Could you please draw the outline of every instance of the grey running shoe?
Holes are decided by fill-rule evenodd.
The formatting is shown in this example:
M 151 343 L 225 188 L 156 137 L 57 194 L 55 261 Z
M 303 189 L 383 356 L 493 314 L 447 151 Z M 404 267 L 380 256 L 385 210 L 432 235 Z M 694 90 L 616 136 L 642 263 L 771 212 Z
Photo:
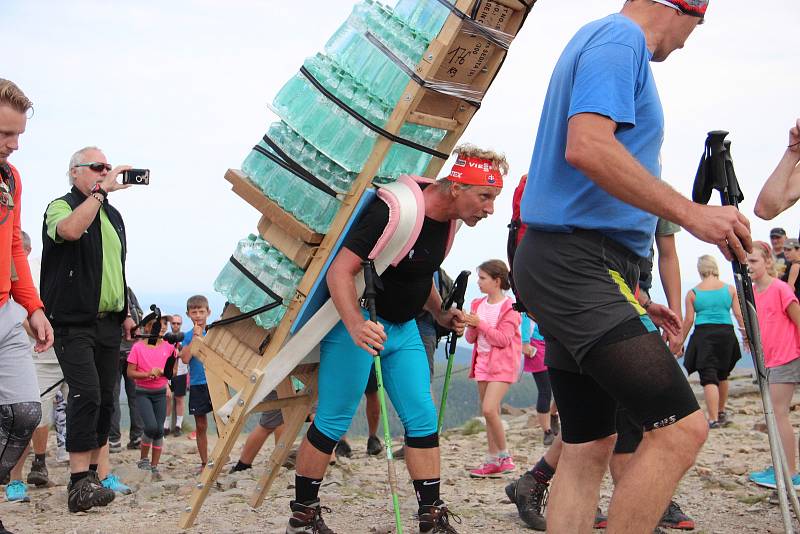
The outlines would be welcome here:
M 118 453 L 122 451 L 122 446 L 120 441 L 110 441 L 110 439 L 108 443 L 109 445 L 109 452 L 112 453 Z
M 88 510 L 97 506 L 106 506 L 114 500 L 115 494 L 113 490 L 103 487 L 97 477 L 96 472 L 90 471 L 87 476 L 74 483 L 70 482 L 68 486 L 68 508 L 70 512 L 74 513 Z
M 545 446 L 549 446 L 554 442 L 555 436 L 554 432 L 549 429 L 543 433 L 543 445 Z
M 148 471 L 151 470 L 151 464 L 149 459 L 145 458 L 138 460 L 136 465 L 139 469 Z
M 315 501 L 309 505 L 304 505 L 295 501 L 291 501 L 290 504 L 292 515 L 286 530 L 286 534 L 335 534 L 335 532 L 327 527 L 321 515 L 322 510 L 329 514 L 331 512 L 330 508 L 320 506 L 319 501 Z
M 340 439 L 335 448 L 335 453 L 336 457 L 341 457 L 350 458 L 352 455 L 352 450 L 349 444 L 345 438 Z
M 47 486 L 49 482 L 48 471 L 44 459 L 40 461 L 34 457 L 27 479 L 27 483 L 40 487 Z
M 516 505 L 520 519 L 530 528 L 539 531 L 546 531 L 546 522 L 544 516 L 549 486 L 548 484 L 536 481 L 532 474 L 526 472 L 516 481 L 506 486 L 505 491 L 511 502 Z
M 433 505 L 420 508 L 418 516 L 419 518 L 419 530 L 420 534 L 446 533 L 447 534 L 459 534 L 450 523 L 451 518 L 457 523 L 461 523 L 460 517 L 448 510 L 443 501 L 439 500 Z
M 723 411 L 722 411 L 718 413 L 718 418 L 717 420 L 720 425 L 724 427 L 730 426 L 733 422 L 731 418 L 729 416 L 727 412 Z
M 695 527 L 695 523 L 693 519 L 683 512 L 678 504 L 674 501 L 671 501 L 660 521 L 659 526 L 672 529 L 689 530 L 693 530 Z
M 367 446 L 367 454 L 373 456 L 380 454 L 383 450 L 382 444 L 380 440 L 377 436 L 372 435 L 368 437 Z

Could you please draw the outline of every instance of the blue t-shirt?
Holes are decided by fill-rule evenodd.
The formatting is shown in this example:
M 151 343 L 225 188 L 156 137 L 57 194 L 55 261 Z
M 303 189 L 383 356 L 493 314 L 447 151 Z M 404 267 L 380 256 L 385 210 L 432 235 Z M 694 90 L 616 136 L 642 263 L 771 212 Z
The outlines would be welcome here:
M 620 243 L 641 257 L 647 257 L 652 243 L 657 217 L 613 197 L 566 161 L 565 154 L 569 118 L 579 113 L 595 113 L 608 117 L 617 123 L 616 138 L 651 174 L 660 178 L 661 168 L 659 155 L 663 139 L 663 111 L 650 67 L 651 54 L 646 45 L 645 37 L 640 27 L 624 15 L 615 14 L 589 24 L 580 29 L 567 46 L 554 69 L 542 113 L 527 182 L 521 204 L 521 220 L 532 228 L 552 232 L 569 232 L 576 228 L 596 230 Z
M 200 359 L 194 356 L 192 356 L 189 362 L 189 369 L 190 379 L 189 377 L 190 386 L 202 385 L 207 383 L 204 367 Z M 189 346 L 193 338 L 193 330 L 189 330 L 184 337 L 183 346 Z M 205 333 L 203 335 L 205 338 Z

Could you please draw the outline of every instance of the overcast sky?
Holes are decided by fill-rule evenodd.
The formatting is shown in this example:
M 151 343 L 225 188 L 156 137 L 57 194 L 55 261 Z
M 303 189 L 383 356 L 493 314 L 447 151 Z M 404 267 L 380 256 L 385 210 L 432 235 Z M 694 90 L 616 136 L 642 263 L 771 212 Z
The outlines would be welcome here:
M 152 169 L 152 185 L 113 193 L 110 199 L 123 213 L 129 233 L 129 281 L 139 292 L 211 293 L 211 284 L 240 238 L 255 230 L 259 214 L 231 192 L 223 176 L 227 168 L 236 168 L 275 118 L 266 107 L 286 80 L 296 73 L 304 58 L 318 52 L 350 12 L 353 0 L 298 2 L 267 0 L 110 2 L 100 1 L 2 0 L 4 52 L 0 76 L 16 81 L 36 106 L 13 162 L 21 171 L 24 183 L 23 226 L 33 235 L 35 251 L 40 250 L 42 214 L 48 202 L 68 191 L 66 172 L 70 154 L 87 144 L 102 147 L 111 163 Z M 756 195 L 786 147 L 789 128 L 800 114 L 797 31 L 800 26 L 800 3 L 796 0 L 712 0 L 705 25 L 698 28 L 685 47 L 654 68 L 666 115 L 666 137 L 663 150 L 664 178 L 688 196 L 707 130 L 729 129 L 735 164 L 746 198 L 742 207 L 757 237 L 767 240 L 770 227 L 783 226 L 791 236 L 798 233 L 796 208 L 772 221 L 757 220 L 751 211 Z M 497 201 L 495 216 L 461 232 L 445 265 L 449 272 L 471 269 L 490 257 L 505 258 L 505 239 L 513 188 L 528 166 L 545 92 L 554 63 L 570 36 L 585 23 L 620 9 L 621 0 L 539 0 L 512 46 L 506 63 L 462 139 L 506 152 L 511 166 L 508 185 Z M 716 250 L 682 231 L 678 239 L 685 290 L 696 282 L 696 256 Z M 723 265 L 723 276 L 730 278 L 730 269 Z

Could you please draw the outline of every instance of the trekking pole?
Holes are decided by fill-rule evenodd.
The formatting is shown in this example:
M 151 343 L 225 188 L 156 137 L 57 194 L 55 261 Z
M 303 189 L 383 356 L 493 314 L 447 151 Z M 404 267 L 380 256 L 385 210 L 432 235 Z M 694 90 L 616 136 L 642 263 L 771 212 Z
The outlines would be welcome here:
M 742 313 L 764 411 L 770 448 L 775 474 L 778 495 L 784 528 L 787 533 L 794 532 L 789 507 L 789 500 L 796 517 L 800 518 L 800 504 L 796 495 L 788 468 L 787 459 L 778 434 L 772 401 L 769 394 L 767 377 L 752 283 L 747 267 L 734 256 L 732 264 L 738 297 Z M 725 141 L 728 131 L 713 131 L 708 134 L 705 145 L 705 151 L 700 164 L 693 188 L 693 201 L 707 204 L 713 189 L 719 190 L 722 204 L 738 208 L 743 198 L 734 169 L 730 149 L 730 141 Z
M 403 534 L 403 529 L 397 487 L 397 475 L 391 445 L 392 441 L 385 398 L 380 357 L 380 351 L 377 351 L 373 358 L 376 377 L 382 424 L 384 432 L 384 441 L 386 445 L 386 453 L 388 468 L 388 478 L 394 511 L 397 534 Z M 370 321 L 377 322 L 377 316 L 375 300 L 377 295 L 376 288 L 376 280 L 377 274 L 372 260 L 362 261 L 365 284 L 364 299 L 367 305 Z
M 448 360 L 443 387 L 438 418 L 437 432 L 441 433 L 443 426 L 445 410 L 449 387 L 455 355 L 457 336 L 455 331 L 451 330 L 445 346 L 448 351 Z M 462 271 L 455 280 L 452 290 L 442 305 L 443 310 L 449 310 L 454 303 L 460 311 L 463 307 L 467 282 L 470 275 L 470 271 Z

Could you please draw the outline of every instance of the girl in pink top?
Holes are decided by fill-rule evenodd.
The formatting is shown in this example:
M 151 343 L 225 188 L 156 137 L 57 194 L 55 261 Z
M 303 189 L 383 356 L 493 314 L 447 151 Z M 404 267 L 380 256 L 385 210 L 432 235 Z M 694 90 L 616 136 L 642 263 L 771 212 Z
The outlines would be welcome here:
M 507 448 L 500 413 L 500 404 L 511 384 L 519 378 L 521 345 L 520 326 L 520 314 L 512 309 L 513 300 L 503 292 L 510 288 L 508 267 L 502 260 L 490 260 L 481 264 L 477 269 L 479 290 L 488 296 L 472 301 L 470 313 L 465 315 L 467 341 L 474 344 L 471 368 L 469 377 L 477 381 L 482 413 L 486 421 L 488 448 L 488 455 L 483 465 L 471 471 L 470 476 L 478 478 L 497 476 L 514 470 L 515 466 Z
M 789 417 L 789 411 L 796 384 L 800 382 L 800 305 L 796 296 L 788 284 L 776 278 L 776 263 L 770 245 L 761 241 L 754 241 L 753 252 L 747 256 L 748 267 L 754 284 L 755 301 L 765 362 L 768 372 L 769 387 L 780 437 L 787 459 L 790 472 L 797 473 L 795 439 Z M 751 479 L 762 485 L 774 487 L 774 472 L 767 471 L 751 475 Z M 795 487 L 800 487 L 800 475 L 794 474 L 793 479 Z
M 162 339 L 168 325 L 167 317 L 161 318 L 160 333 L 157 338 L 135 343 L 131 349 L 128 358 L 127 375 L 135 380 L 136 388 L 136 408 L 142 418 L 144 429 L 144 435 L 141 442 L 141 453 L 140 460 L 137 464 L 139 468 L 148 470 L 157 475 L 157 468 L 162 451 L 164 426 L 166 414 L 166 392 L 168 380 L 164 375 L 164 369 L 169 357 L 175 353 L 175 347 Z M 149 334 L 153 329 L 155 318 L 144 325 L 144 331 Z M 148 459 L 152 449 L 152 460 Z

